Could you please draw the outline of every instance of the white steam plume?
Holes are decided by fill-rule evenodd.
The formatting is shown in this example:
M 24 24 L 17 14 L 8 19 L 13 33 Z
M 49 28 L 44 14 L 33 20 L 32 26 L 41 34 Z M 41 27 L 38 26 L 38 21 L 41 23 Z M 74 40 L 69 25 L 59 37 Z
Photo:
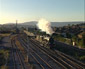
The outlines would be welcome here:
M 44 19 L 41 19 L 39 20 L 37 25 L 40 30 L 46 32 L 46 33 L 52 35 L 50 34 L 54 33 L 51 27 L 51 23 L 48 21 Z

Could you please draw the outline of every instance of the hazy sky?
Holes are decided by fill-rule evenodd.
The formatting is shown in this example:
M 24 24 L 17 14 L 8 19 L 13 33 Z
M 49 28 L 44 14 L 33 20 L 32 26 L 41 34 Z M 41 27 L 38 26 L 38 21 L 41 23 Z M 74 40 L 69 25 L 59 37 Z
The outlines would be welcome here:
M 84 15 L 85 10 L 84 7 L 85 9 L 84 5 L 84 3 L 85 5 L 84 0 L 0 0 L 0 24 L 11 22 L 15 22 L 16 18 L 19 22 L 23 22 L 35 20 L 39 20 L 40 18 L 44 18 L 50 21 L 85 21 L 84 18 L 85 13 Z

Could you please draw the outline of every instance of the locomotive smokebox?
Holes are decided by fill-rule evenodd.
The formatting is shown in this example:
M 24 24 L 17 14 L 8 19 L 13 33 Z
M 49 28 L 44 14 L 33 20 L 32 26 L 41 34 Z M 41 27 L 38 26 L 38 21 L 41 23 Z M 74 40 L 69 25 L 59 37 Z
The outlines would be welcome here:
M 49 42 L 50 44 L 54 44 L 54 38 L 56 35 L 56 33 L 52 33 L 54 34 L 50 35 Z
M 49 37 L 57 36 L 56 35 L 58 34 L 54 33 Z

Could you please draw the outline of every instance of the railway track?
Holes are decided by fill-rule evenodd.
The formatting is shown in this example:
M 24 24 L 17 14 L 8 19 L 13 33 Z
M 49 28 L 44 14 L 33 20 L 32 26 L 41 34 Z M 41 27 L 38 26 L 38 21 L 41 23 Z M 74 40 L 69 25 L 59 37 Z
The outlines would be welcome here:
M 51 50 L 48 50 L 51 53 L 55 55 L 57 55 L 56 57 L 58 57 L 62 59 L 69 64 L 72 65 L 73 67 L 77 69 L 84 69 L 85 68 L 85 64 L 75 60 L 76 60 L 71 58 L 71 57 L 68 57 L 68 55 L 65 55 L 65 54 L 58 51 L 56 49 L 55 52 Z M 41 48 L 38 42 L 35 41 L 34 40 L 31 40 L 35 42 L 34 44 L 38 46 Z M 45 50 L 45 48 L 43 48 L 43 50 L 47 51 L 47 49 Z M 33 43 L 33 42 L 32 43 Z M 55 53 L 56 52 L 56 53 Z
M 46 50 L 50 52 L 50 54 L 51 52 L 53 56 L 53 54 L 58 55 L 56 57 L 58 57 L 62 60 L 65 61 L 66 64 L 70 64 L 68 65 L 71 66 L 72 69 L 74 68 L 75 69 L 84 69 L 85 68 L 85 64 L 79 61 L 78 61 L 75 59 L 61 52 L 56 50 L 55 51 L 44 49 L 46 48 L 40 47 L 40 43 L 34 40 L 31 40 L 32 44 L 35 44 L 32 46 L 36 46 L 40 48 L 37 49 L 41 48 L 42 51 L 43 49 L 46 53 Z M 27 42 L 27 41 L 23 39 L 23 42 L 24 40 L 26 44 Z M 54 58 L 55 58 L 55 57 L 54 57 Z
M 43 48 L 38 47 L 38 45 L 36 45 L 32 42 L 34 46 L 36 46 L 37 49 L 41 49 L 40 50 L 41 51 L 45 54 L 52 60 L 61 67 L 65 68 L 63 69 L 74 68 L 72 66 L 68 64 L 64 61 L 61 59 L 57 57 L 53 56 L 53 54 L 47 50 L 42 49 Z
M 85 64 L 82 62 L 75 59 L 68 55 L 64 54 L 64 53 L 57 50 L 48 50 L 54 53 L 56 53 L 56 55 L 60 56 L 67 59 L 68 60 L 69 58 L 69 62 L 71 59 L 71 63 L 73 60 L 73 62 L 78 64 L 82 66 L 80 67 L 84 67 L 85 69 Z M 39 44 L 41 43 L 37 41 L 33 41 L 35 42 Z
M 49 67 L 52 69 L 53 68 L 53 69 L 57 69 L 58 68 L 57 64 L 54 62 L 54 59 L 51 57 L 51 58 L 49 58 L 50 56 L 44 53 L 42 55 L 39 55 L 38 52 L 36 52 L 36 48 L 32 48 L 34 50 L 34 52 L 36 52 L 36 53 L 43 60 L 43 62 L 45 62 L 47 65 L 49 65 Z M 66 68 L 63 66 L 61 68 Z M 45 56 L 42 56 L 44 54 Z M 45 57 L 47 56 L 48 58 Z M 57 63 L 59 64 L 58 62 Z M 50 60 L 48 61 L 48 60 Z M 48 57 L 49 56 L 49 57 Z M 49 61 L 50 61 L 50 62 Z
M 30 48 L 29 48 L 31 52 L 30 53 L 30 54 L 39 65 L 42 69 L 52 69 L 52 68 L 41 56 L 37 53 L 36 52 L 31 46 Z M 18 40 L 22 43 L 24 43 L 22 45 L 27 49 L 28 49 L 27 45 L 22 41 Z
M 77 60 L 57 50 L 54 51 L 57 53 L 59 52 L 61 56 L 62 55 L 62 57 L 67 58 L 69 61 L 72 62 L 74 65 L 77 65 L 78 64 L 80 67 L 85 68 L 85 64 L 79 61 L 77 61 Z M 76 64 L 76 63 L 78 63 Z
M 59 61 L 55 61 L 57 60 L 55 59 L 51 56 L 43 51 L 41 52 L 43 53 L 47 56 L 53 61 L 59 65 L 61 67 L 65 69 L 68 67 L 63 66 L 66 64 L 62 65 Z M 69 68 L 73 68 L 73 67 L 69 65 L 68 69 Z M 31 46 L 35 47 L 33 44 Z M 39 49 L 39 48 L 38 47 L 38 49 Z M 40 50 L 41 50 L 41 49 L 40 48 Z M 65 63 L 65 62 L 64 61 L 64 63 Z M 67 63 L 67 65 L 68 65 L 68 64 Z
M 17 67 L 15 57 L 14 51 L 12 43 L 12 40 L 11 42 L 12 48 L 12 52 L 13 64 L 13 69 L 17 69 Z
M 33 59 L 37 62 L 41 69 L 45 69 L 41 63 L 40 65 L 40 63 L 35 56 L 31 53 L 29 54 L 33 57 L 31 58 L 35 58 Z
M 13 53 L 13 57 L 14 57 L 13 61 L 14 65 L 13 68 L 16 69 L 27 69 L 25 65 L 24 60 L 22 58 L 22 54 L 21 56 L 20 52 L 15 43 L 15 40 L 11 40 L 12 48 L 13 50 L 14 48 Z M 17 60 L 16 61 L 16 59 L 17 59 Z

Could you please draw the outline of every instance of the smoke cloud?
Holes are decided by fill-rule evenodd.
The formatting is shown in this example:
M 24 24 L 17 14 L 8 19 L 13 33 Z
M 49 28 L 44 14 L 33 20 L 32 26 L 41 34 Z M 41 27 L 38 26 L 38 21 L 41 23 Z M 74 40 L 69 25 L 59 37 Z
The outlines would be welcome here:
M 44 19 L 41 19 L 39 20 L 37 25 L 40 30 L 46 32 L 46 33 L 51 35 L 52 34 L 54 33 L 51 27 L 51 23 L 48 21 Z

